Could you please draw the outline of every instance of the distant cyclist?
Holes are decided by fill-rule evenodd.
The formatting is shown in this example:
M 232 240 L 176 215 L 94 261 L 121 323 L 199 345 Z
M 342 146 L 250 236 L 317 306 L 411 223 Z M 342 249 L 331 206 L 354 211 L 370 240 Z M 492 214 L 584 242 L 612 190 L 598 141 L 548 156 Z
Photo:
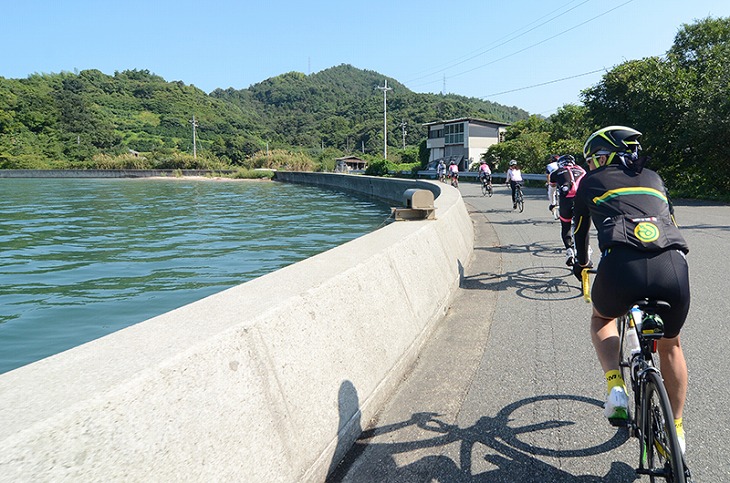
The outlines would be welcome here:
M 448 170 L 449 168 L 449 175 L 451 179 L 451 184 L 454 185 L 458 185 L 458 180 L 459 172 L 458 167 L 455 162 L 456 161 L 451 161 Z
M 590 170 L 582 179 L 574 200 L 574 232 L 577 262 L 573 270 L 579 279 L 582 268 L 589 264 L 588 245 L 591 218 L 595 227 L 602 256 L 592 288 L 593 313 L 591 319 L 592 341 L 607 381 L 608 395 L 603 414 L 615 425 L 628 416 L 628 400 L 625 384 L 619 372 L 619 340 L 615 318 L 627 312 L 633 303 L 640 299 L 651 298 L 668 302 L 672 308 L 656 310 L 664 321 L 664 337 L 658 341 L 661 370 L 674 415 L 681 448 L 684 453 L 685 441 L 682 419 L 688 381 L 687 367 L 679 336 L 687 316 L 690 303 L 690 288 L 686 256 L 688 246 L 675 223 L 674 212 L 661 177 L 652 170 L 642 168 L 646 159 L 638 157 L 640 132 L 625 126 L 610 126 L 594 132 L 585 143 L 584 154 Z
M 566 264 L 571 267 L 574 265 L 575 259 L 574 247 L 572 231 L 573 201 L 575 194 L 581 180 L 586 173 L 583 168 L 575 164 L 575 160 L 573 156 L 569 155 L 562 155 L 558 161 L 558 168 L 551 173 L 549 177 L 549 187 L 559 196 L 559 217 L 561 225 L 561 236 L 566 252 Z
M 513 209 L 517 209 L 516 196 L 516 186 L 518 185 L 522 186 L 524 182 L 523 179 L 522 174 L 517 161 L 513 159 L 509 163 L 509 168 L 506 175 L 506 184 L 511 187 L 511 193 L 513 204 Z
M 439 181 L 444 181 L 446 174 L 447 169 L 445 163 L 443 159 L 441 159 L 438 164 L 437 167 L 437 173 Z
M 484 184 L 491 184 L 491 170 L 485 160 L 480 161 L 479 173 L 479 177 L 480 181 Z
M 546 182 L 548 194 L 549 206 L 549 211 L 553 211 L 558 204 L 558 200 L 557 193 L 554 186 L 551 186 L 550 181 L 550 177 L 553 172 L 557 170 L 559 166 L 558 163 L 559 155 L 552 155 L 550 158 L 550 162 L 546 166 Z

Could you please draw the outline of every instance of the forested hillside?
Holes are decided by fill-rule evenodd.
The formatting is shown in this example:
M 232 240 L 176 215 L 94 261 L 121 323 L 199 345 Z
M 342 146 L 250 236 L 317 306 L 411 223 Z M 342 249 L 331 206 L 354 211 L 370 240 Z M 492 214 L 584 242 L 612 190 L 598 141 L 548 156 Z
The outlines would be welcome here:
M 85 70 L 77 73 L 35 74 L 25 79 L 0 79 L 0 168 L 104 167 L 104 160 L 126 155 L 131 150 L 142 154 L 147 164 L 129 156 L 127 167 L 191 167 L 193 115 L 197 123 L 197 153 L 200 158 L 240 166 L 258 151 L 277 148 L 313 153 L 326 148 L 336 155 L 362 150 L 377 155 L 382 149 L 383 93 L 375 87 L 384 85 L 385 75 L 342 65 L 309 75 L 293 72 L 281 75 L 243 89 L 216 90 L 209 94 L 181 81 L 168 81 L 146 70 L 123 71 L 108 75 L 96 70 Z M 394 79 L 386 78 L 393 90 L 388 92 L 389 146 L 400 147 L 403 141 L 401 124 L 405 123 L 407 145 L 414 147 L 426 136 L 422 123 L 442 119 L 471 116 L 509 122 L 528 118 L 528 113 L 520 109 L 455 95 L 415 94 Z

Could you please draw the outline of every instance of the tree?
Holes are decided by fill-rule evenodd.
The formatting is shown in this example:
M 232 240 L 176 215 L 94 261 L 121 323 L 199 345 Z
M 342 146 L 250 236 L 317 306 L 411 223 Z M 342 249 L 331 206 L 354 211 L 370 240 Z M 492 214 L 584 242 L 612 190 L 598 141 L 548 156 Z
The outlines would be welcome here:
M 655 57 L 625 62 L 608 72 L 597 85 L 583 92 L 583 100 L 595 125 L 624 124 L 635 128 L 643 133 L 641 141 L 646 153 L 656 160 L 648 165 L 658 170 L 671 188 L 683 195 L 708 195 L 720 198 L 730 191 L 730 165 L 725 147 L 730 140 L 730 19 L 715 19 L 709 18 L 690 25 L 684 25 L 678 33 L 666 59 Z

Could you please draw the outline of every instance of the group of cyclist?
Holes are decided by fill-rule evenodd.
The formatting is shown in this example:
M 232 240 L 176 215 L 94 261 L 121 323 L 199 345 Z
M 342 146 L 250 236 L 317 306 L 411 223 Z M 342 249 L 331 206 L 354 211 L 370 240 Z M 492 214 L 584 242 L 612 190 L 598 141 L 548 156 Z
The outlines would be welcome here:
M 445 182 L 447 176 L 451 181 L 451 185 L 458 187 L 458 179 L 459 175 L 458 166 L 455 161 L 451 161 L 448 168 L 442 158 L 437 165 L 437 171 L 438 177 L 440 181 Z
M 591 339 L 606 379 L 607 393 L 604 414 L 613 425 L 626 425 L 629 403 L 626 386 L 619 370 L 619 337 L 615 319 L 628 312 L 635 302 L 642 299 L 658 299 L 669 303 L 670 307 L 657 309 L 664 322 L 664 337 L 657 342 L 661 368 L 674 416 L 681 450 L 685 452 L 685 436 L 682 418 L 688 383 L 687 367 L 679 336 L 688 314 L 690 299 L 688 268 L 686 258 L 688 247 L 674 219 L 674 210 L 661 177 L 655 172 L 644 167 L 647 158 L 640 156 L 639 130 L 624 126 L 609 126 L 592 133 L 585 143 L 583 151 L 588 170 L 578 165 L 572 155 L 553 155 L 546 169 L 549 211 L 556 210 L 560 221 L 560 237 L 565 249 L 566 263 L 580 281 L 584 269 L 592 267 L 589 233 L 591 222 L 595 227 L 601 257 L 591 292 L 593 306 L 590 322 Z M 524 183 L 518 161 L 511 160 L 505 181 L 511 188 L 514 209 L 516 186 Z M 480 164 L 480 177 L 491 179 L 491 171 L 485 161 Z

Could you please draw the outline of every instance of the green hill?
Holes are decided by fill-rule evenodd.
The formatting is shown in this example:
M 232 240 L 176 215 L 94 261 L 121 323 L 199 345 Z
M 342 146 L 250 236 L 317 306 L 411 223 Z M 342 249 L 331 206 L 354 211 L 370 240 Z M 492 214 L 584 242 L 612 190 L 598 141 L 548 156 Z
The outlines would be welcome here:
M 414 146 L 421 142 L 425 134 L 422 124 L 430 121 L 468 116 L 511 122 L 528 118 L 528 113 L 523 110 L 463 96 L 414 93 L 395 80 L 372 71 L 358 69 L 349 65 L 342 65 L 309 75 L 292 72 L 268 79 L 245 89 L 217 89 L 210 94 L 180 81 L 169 82 L 145 70 L 122 71 L 109 76 L 97 70 L 85 70 L 77 73 L 35 74 L 25 79 L 0 79 L 0 168 L 82 167 L 105 156 L 119 156 L 132 151 L 141 152 L 159 168 L 172 158 L 183 158 L 192 153 L 192 116 L 197 120 L 198 152 L 202 157 L 240 166 L 257 151 L 277 148 L 318 151 L 323 147 L 346 153 L 355 150 L 377 155 L 382 148 L 383 96 L 376 86 L 382 86 L 385 79 L 393 90 L 388 92 L 389 146 L 403 146 L 401 124 L 406 122 L 406 145 Z

